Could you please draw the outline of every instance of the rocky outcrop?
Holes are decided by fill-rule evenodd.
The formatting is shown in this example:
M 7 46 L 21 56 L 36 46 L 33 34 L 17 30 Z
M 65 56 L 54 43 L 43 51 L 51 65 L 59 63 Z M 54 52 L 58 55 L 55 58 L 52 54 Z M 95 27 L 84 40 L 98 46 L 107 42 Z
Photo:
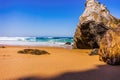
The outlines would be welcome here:
M 28 54 L 37 55 L 41 55 L 50 54 L 48 52 L 44 50 L 32 49 L 24 49 L 19 51 L 18 52 L 18 53 L 23 54 Z
M 107 28 L 103 23 L 97 23 L 94 21 L 86 21 L 86 22 L 80 25 L 77 30 L 75 34 L 74 42 L 75 41 L 73 46 L 74 48 L 87 49 L 85 48 L 89 49 L 94 48 L 99 48 L 99 44 L 100 40 L 105 32 L 108 30 L 108 26 Z
M 106 26 L 114 28 L 118 27 L 117 26 L 120 22 L 120 20 L 118 19 L 117 19 L 111 15 L 109 11 L 106 7 L 105 5 L 99 3 L 98 1 L 94 0 L 87 0 L 86 3 L 85 9 L 82 15 L 81 17 L 80 15 L 80 23 L 84 23 L 85 21 L 92 20 L 98 22 L 103 22 Z
M 99 46 L 99 41 L 108 28 L 117 28 L 118 25 L 120 25 L 120 20 L 118 19 L 117 19 L 111 15 L 109 11 L 104 5 L 99 3 L 98 1 L 94 0 L 87 0 L 86 2 L 85 9 L 83 13 L 80 17 L 80 21 L 77 28 L 75 33 L 74 38 L 73 48 L 83 49 L 83 48 L 87 49 L 92 48 L 98 48 Z M 93 34 L 94 32 L 95 30 L 95 35 Z
M 116 29 L 108 30 L 104 36 L 101 40 L 100 44 L 99 55 L 100 60 L 112 65 L 116 65 L 120 64 L 120 28 L 118 28 Z

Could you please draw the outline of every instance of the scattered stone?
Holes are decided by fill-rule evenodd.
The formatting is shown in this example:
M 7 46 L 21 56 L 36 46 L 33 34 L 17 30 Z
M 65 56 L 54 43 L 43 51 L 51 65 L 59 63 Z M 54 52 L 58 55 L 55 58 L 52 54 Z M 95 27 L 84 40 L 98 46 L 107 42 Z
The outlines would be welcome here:
M 5 48 L 5 46 L 0 46 L 0 48 Z
M 18 53 L 25 54 L 29 54 L 38 55 L 49 54 L 48 52 L 44 50 L 32 49 L 26 49 L 18 51 Z
M 4 54 L 0 54 L 0 57 L 6 58 L 4 57 L 10 57 L 10 55 Z
M 93 49 L 89 55 L 91 56 L 95 55 L 99 55 L 98 54 L 99 49 Z
M 71 45 L 71 42 L 66 42 L 65 45 Z
M 102 39 L 101 38 L 99 53 L 99 57 L 100 61 L 103 61 L 111 65 L 116 65 L 120 64 L 120 28 L 115 29 L 109 30 L 108 30 Z

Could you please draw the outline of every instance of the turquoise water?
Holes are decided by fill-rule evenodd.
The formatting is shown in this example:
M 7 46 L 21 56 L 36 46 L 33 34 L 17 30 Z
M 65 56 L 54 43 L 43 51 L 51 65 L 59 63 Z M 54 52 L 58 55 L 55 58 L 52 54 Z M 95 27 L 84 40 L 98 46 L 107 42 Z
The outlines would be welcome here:
M 30 46 L 64 46 L 66 42 L 74 43 L 73 42 L 73 37 L 0 37 L 0 45 L 14 45 L 27 46 L 25 45 Z
M 59 42 L 63 43 L 70 42 L 72 43 L 73 42 L 73 38 L 71 37 L 30 37 L 25 39 L 28 41 L 35 42 Z

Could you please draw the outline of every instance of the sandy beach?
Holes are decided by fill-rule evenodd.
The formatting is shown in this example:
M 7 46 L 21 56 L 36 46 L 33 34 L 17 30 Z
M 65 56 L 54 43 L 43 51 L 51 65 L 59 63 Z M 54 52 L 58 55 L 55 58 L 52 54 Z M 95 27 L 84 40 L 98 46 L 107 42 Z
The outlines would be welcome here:
M 0 0 L 0 80 L 120 80 L 120 13 L 120 0 L 115 0 L 117 1 L 111 0 Z
M 76 50 L 68 49 L 53 47 L 30 47 L 10 46 L 6 46 L 6 48 L 0 48 L 0 80 L 119 80 L 120 68 L 119 66 L 111 66 L 99 61 L 98 56 L 99 55 L 94 56 L 90 56 L 88 55 L 90 51 L 91 50 L 80 50 L 74 49 Z M 45 50 L 49 52 L 51 54 L 47 55 L 39 55 L 23 54 L 19 54 L 16 52 L 23 49 L 27 49 L 25 48 L 37 49 L 41 50 Z

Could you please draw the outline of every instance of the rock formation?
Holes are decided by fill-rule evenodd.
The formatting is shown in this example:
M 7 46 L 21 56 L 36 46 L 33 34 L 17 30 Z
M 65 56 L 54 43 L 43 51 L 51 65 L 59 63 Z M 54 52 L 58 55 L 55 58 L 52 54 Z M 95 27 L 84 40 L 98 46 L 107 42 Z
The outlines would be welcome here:
M 101 40 L 100 44 L 99 55 L 100 60 L 112 65 L 116 65 L 120 64 L 120 28 L 118 28 L 116 29 L 108 30 L 104 36 Z
M 66 42 L 65 45 L 71 45 L 71 42 Z
M 48 52 L 44 50 L 32 49 L 24 49 L 19 51 L 18 52 L 18 53 L 23 54 L 28 54 L 37 55 L 41 55 L 50 54 Z
M 108 29 L 103 23 L 98 23 L 94 21 L 87 21 L 84 23 L 80 25 L 82 26 L 79 26 L 79 29 L 76 29 L 80 31 L 76 31 L 74 40 L 75 42 L 73 46 L 75 48 L 79 48 L 84 49 L 88 48 L 87 49 L 95 48 L 99 48 L 99 43 L 101 39 L 104 34 Z
M 117 19 L 111 15 L 109 11 L 104 5 L 99 3 L 98 1 L 94 0 L 87 0 L 85 5 L 85 9 L 83 13 L 80 17 L 80 21 L 77 28 L 75 33 L 74 38 L 73 48 L 83 49 L 84 47 L 84 49 L 97 48 L 99 47 L 99 42 L 105 32 L 110 28 L 117 28 L 118 25 L 120 25 L 120 20 L 118 19 Z
M 120 20 L 115 18 L 115 17 L 112 16 L 107 8 L 102 4 L 101 4 L 95 0 L 87 0 L 84 12 L 82 15 L 81 17 L 80 15 L 80 23 L 84 23 L 85 21 L 92 20 L 98 22 L 103 22 L 106 26 L 115 28 L 116 26 L 117 28 L 118 23 L 119 25 Z

